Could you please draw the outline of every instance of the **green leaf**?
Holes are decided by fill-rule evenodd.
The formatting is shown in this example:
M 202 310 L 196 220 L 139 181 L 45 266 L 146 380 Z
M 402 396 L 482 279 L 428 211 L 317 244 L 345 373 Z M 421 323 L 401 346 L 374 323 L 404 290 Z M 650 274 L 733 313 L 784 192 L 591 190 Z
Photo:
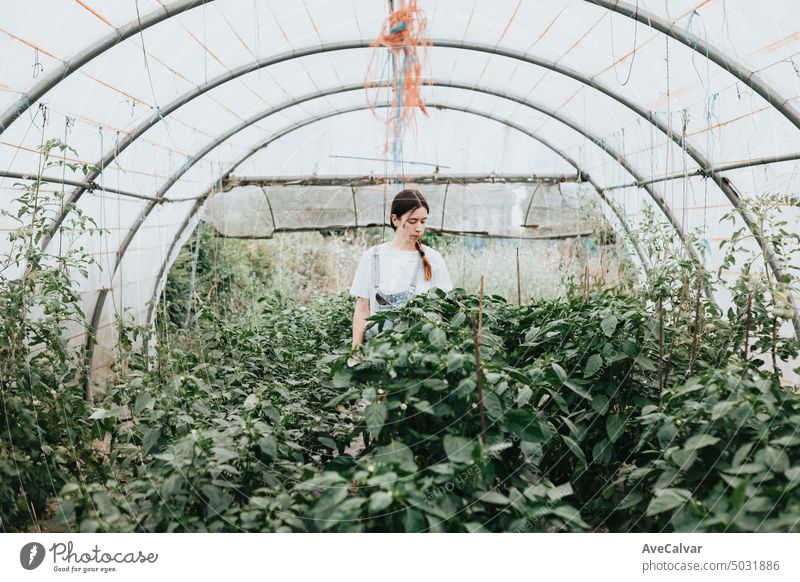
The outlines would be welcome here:
M 534 443 L 541 442 L 545 442 L 550 439 L 551 435 L 550 429 L 542 422 L 533 415 L 529 410 L 521 409 L 511 409 L 503 415 L 502 421 L 508 431 L 517 436 L 522 440 Z
M 396 464 L 400 468 L 407 472 L 412 473 L 418 470 L 412 451 L 398 440 L 392 440 L 389 444 L 375 449 L 372 458 L 377 462 Z
M 444 449 L 447 456 L 450 461 L 458 463 L 466 463 L 472 459 L 472 454 L 475 447 L 475 441 L 465 437 L 450 435 L 445 435 L 443 442 Z
M 699 435 L 695 435 L 689 438 L 684 445 L 684 449 L 691 451 L 700 449 L 718 443 L 720 439 L 709 434 L 703 434 Z
M 150 395 L 145 393 L 141 393 L 137 397 L 135 401 L 134 408 L 134 414 L 139 415 L 143 410 L 148 409 L 152 410 L 155 402 L 155 399 Z
M 503 414 L 503 407 L 500 398 L 494 392 L 488 391 L 484 391 L 484 405 L 487 414 L 491 420 L 497 420 L 501 418 Z
M 438 349 L 444 348 L 447 344 L 447 337 L 445 332 L 440 328 L 434 328 L 429 332 L 428 336 L 428 340 L 431 345 L 432 346 Z
M 570 450 L 580 461 L 584 468 L 587 466 L 587 460 L 582 450 L 576 441 L 570 437 L 565 435 L 561 435 L 562 440 L 563 440 Z
M 242 407 L 246 410 L 252 410 L 258 404 L 259 400 L 258 396 L 255 394 L 250 394 L 245 400 Z
M 499 493 L 495 491 L 489 491 L 482 494 L 478 497 L 478 501 L 486 503 L 501 505 L 506 505 L 510 503 L 510 499 L 506 496 Z
M 344 477 L 333 471 L 325 471 L 309 479 L 296 484 L 295 488 L 302 491 L 313 491 L 321 489 L 327 489 L 333 486 L 339 486 L 346 489 Z
M 621 414 L 617 413 L 613 413 L 606 416 L 605 423 L 606 432 L 609 438 L 612 443 L 616 442 L 624 432 L 625 420 Z
M 590 527 L 582 518 L 578 509 L 568 505 L 556 506 L 552 511 L 553 514 L 558 516 L 565 520 L 566 523 L 574 525 L 584 529 L 589 529 Z
M 717 420 L 725 416 L 735 407 L 735 403 L 731 401 L 724 401 L 716 403 L 712 409 L 711 420 Z
M 760 473 L 766 469 L 764 465 L 760 463 L 746 463 L 735 467 L 731 467 L 723 470 L 724 472 L 738 475 L 751 474 L 755 474 Z
M 209 507 L 213 513 L 222 514 L 229 506 L 231 501 L 227 493 L 223 489 L 211 484 L 206 484 L 201 487 L 201 491 L 205 494 Z
M 527 386 L 524 386 L 519 389 L 518 394 L 515 401 L 518 406 L 523 406 L 527 404 L 532 396 L 533 393 L 531 388 Z
M 277 447 L 277 443 L 274 437 L 270 435 L 265 435 L 260 438 L 258 442 L 259 447 L 263 453 L 267 455 L 272 458 L 276 458 L 278 455 Z
M 335 452 L 338 448 L 334 440 L 328 436 L 319 436 L 317 439 L 320 444 L 329 449 Z
M 458 352 L 452 351 L 447 354 L 447 373 L 449 374 L 463 369 L 466 358 L 463 354 Z
M 412 533 L 419 533 L 427 529 L 427 523 L 423 514 L 419 511 L 410 507 L 408 507 L 405 511 L 403 518 L 403 527 L 405 532 Z
M 570 482 L 566 482 L 562 484 L 548 489 L 547 492 L 547 496 L 550 500 L 555 501 L 563 498 L 573 494 L 574 492 Z
M 592 458 L 595 463 L 601 465 L 605 465 L 609 463 L 612 457 L 613 451 L 613 446 L 608 440 L 602 439 L 595 444 L 592 450 Z
M 592 401 L 591 405 L 593 410 L 599 414 L 604 414 L 608 411 L 609 401 L 608 397 L 603 394 L 596 394 L 592 396 Z
M 368 509 L 371 514 L 377 513 L 389 507 L 392 503 L 392 498 L 391 494 L 385 491 L 377 491 L 370 496 Z
M 568 376 L 565 370 L 556 362 L 551 363 L 551 367 L 555 372 L 559 379 L 562 383 L 568 380 Z
M 327 402 L 324 406 L 324 408 L 333 408 L 345 401 L 353 399 L 359 394 L 359 389 L 351 389 L 333 398 Z
M 586 389 L 579 385 L 575 382 L 567 380 L 563 382 L 564 387 L 565 386 L 580 396 L 588 400 L 592 400 L 592 396 Z
M 638 355 L 634 360 L 635 363 L 640 366 L 643 370 L 650 371 L 655 371 L 658 369 L 651 359 L 641 355 Z
M 650 516 L 672 510 L 685 504 L 691 497 L 691 491 L 684 489 L 668 488 L 660 491 L 655 498 L 653 498 L 647 508 L 646 515 Z
M 143 451 L 146 455 L 151 451 L 160 438 L 161 434 L 160 428 L 157 427 L 153 428 L 148 428 L 143 430 L 142 443 Z
M 93 420 L 97 420 L 106 418 L 115 417 L 125 413 L 126 407 L 122 406 L 119 406 L 108 409 L 103 408 L 97 409 L 90 415 L 89 419 Z
M 314 500 L 312 507 L 313 516 L 318 519 L 322 520 L 326 520 L 328 514 L 343 502 L 348 497 L 348 488 L 344 485 L 334 486 L 325 491 L 323 495 Z M 320 525 L 321 529 L 325 529 L 336 524 L 333 523 L 325 523 Z
M 643 492 L 636 490 L 631 490 L 616 506 L 615 510 L 620 511 L 634 506 L 638 504 L 643 498 Z
M 391 486 L 394 485 L 398 478 L 397 474 L 392 471 L 388 471 L 390 472 L 383 473 L 370 478 L 367 482 L 368 485 L 377 487 L 381 487 L 386 490 L 391 489 Z
M 385 405 L 381 402 L 373 402 L 364 409 L 364 417 L 369 431 L 373 438 L 377 438 L 379 435 L 385 423 L 387 416 L 387 410 Z
M 792 435 L 783 436 L 770 440 L 770 443 L 774 445 L 790 447 L 800 445 L 800 435 L 790 434 Z
M 686 471 L 693 465 L 697 458 L 697 454 L 695 450 L 678 449 L 670 454 L 670 459 L 681 471 Z
M 607 316 L 602 320 L 601 324 L 601 328 L 604 334 L 608 337 L 612 336 L 618 324 L 618 318 L 612 314 Z
M 790 482 L 785 486 L 787 491 L 792 489 L 796 487 L 800 482 L 800 466 L 796 466 L 788 469 L 783 473 Z
M 594 375 L 602 368 L 603 364 L 603 357 L 599 354 L 592 354 L 589 358 L 584 369 L 583 376 L 584 378 L 588 378 Z
M 338 388 L 343 388 L 351 386 L 351 381 L 352 373 L 350 368 L 344 368 L 337 371 L 334 376 L 333 381 L 333 385 Z

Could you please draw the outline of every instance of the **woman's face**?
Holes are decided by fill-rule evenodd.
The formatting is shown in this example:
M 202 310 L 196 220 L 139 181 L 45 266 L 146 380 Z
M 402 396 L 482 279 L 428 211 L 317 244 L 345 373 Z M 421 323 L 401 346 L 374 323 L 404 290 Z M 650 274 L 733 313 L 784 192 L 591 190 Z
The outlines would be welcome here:
M 397 227 L 395 235 L 400 237 L 407 242 L 414 243 L 421 238 L 425 231 L 427 220 L 428 212 L 424 207 L 420 207 L 407 212 L 398 219 L 396 215 L 392 215 L 393 224 Z

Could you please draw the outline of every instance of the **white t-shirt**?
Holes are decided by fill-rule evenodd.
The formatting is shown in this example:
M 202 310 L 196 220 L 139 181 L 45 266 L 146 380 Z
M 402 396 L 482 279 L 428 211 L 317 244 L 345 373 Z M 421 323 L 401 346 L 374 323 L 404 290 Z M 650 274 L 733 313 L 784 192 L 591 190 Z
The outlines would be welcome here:
M 372 272 L 373 250 L 377 247 L 380 259 L 379 291 L 388 294 L 410 290 L 413 274 L 421 258 L 419 252 L 415 250 L 411 251 L 399 250 L 393 247 L 390 240 L 365 250 L 360 260 L 350 290 L 350 295 L 370 299 L 371 314 L 375 312 L 374 307 Z M 429 282 L 425 277 L 421 263 L 415 293 L 427 292 L 430 288 L 438 288 L 449 292 L 453 287 L 444 261 L 439 252 L 423 244 L 425 255 L 431 264 L 432 278 Z

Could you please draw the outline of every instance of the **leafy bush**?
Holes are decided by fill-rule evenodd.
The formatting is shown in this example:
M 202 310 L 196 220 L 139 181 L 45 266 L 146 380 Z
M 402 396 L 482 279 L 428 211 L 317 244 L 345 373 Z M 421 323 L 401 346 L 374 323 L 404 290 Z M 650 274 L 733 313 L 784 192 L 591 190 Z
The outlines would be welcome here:
M 41 190 L 41 181 L 16 185 L 20 188 L 16 214 L 1 211 L 20 225 L 9 234 L 10 249 L 0 259 L 0 417 L 4 424 L 0 436 L 0 530 L 20 530 L 45 515 L 48 502 L 69 479 L 96 478 L 103 470 L 102 456 L 92 445 L 92 439 L 104 436 L 89 419 L 89 408 L 84 399 L 83 388 L 84 368 L 82 351 L 68 348 L 63 329 L 69 324 L 84 326 L 85 320 L 80 308 L 80 299 L 72 284 L 72 274 L 85 273 L 92 261 L 81 248 L 70 247 L 69 242 L 82 234 L 96 232 L 96 225 L 77 208 L 73 208 L 56 235 L 63 237 L 67 244 L 59 255 L 42 251 L 40 244 L 55 216 L 62 208 L 63 193 L 50 194 Z M 41 155 L 44 168 L 65 165 L 52 154 L 67 151 L 66 145 L 54 140 L 43 144 Z M 89 171 L 86 166 L 68 164 L 72 170 Z
M 197 259 L 185 252 L 173 272 L 154 353 L 124 353 L 101 406 L 91 411 L 81 398 L 82 354 L 66 350 L 61 332 L 66 322 L 84 323 L 69 281 L 70 270 L 83 268 L 86 257 L 74 253 L 47 260 L 36 254 L 44 217 L 18 233 L 17 263 L 35 266 L 18 279 L 2 279 L 0 312 L 4 313 L 0 364 L 3 413 L 13 427 L 0 439 L 0 516 L 6 529 L 22 528 L 56 495 L 62 524 L 83 531 L 772 531 L 800 530 L 798 436 L 800 396 L 783 388 L 778 363 L 798 356 L 798 341 L 777 335 L 778 322 L 792 317 L 787 281 L 775 283 L 753 274 L 754 256 L 744 264 L 726 315 L 711 300 L 717 280 L 699 270 L 687 251 L 653 226 L 639 241 L 657 257 L 646 283 L 632 296 L 629 287 L 602 291 L 600 281 L 567 282 L 567 297 L 514 306 L 498 295 L 479 297 L 460 289 L 417 296 L 401 309 L 372 317 L 381 333 L 354 352 L 349 344 L 353 299 L 344 293 L 314 300 L 266 290 L 275 265 L 253 256 L 220 266 L 209 232 L 200 235 Z M 44 207 L 35 188 L 23 192 L 21 217 Z M 146 331 L 122 323 L 121 348 L 129 350 Z M 90 443 L 105 434 L 111 438 L 110 454 L 104 460 Z M 185 318 L 192 269 L 196 277 L 193 318 Z M 75 211 L 76 229 L 94 227 Z M 736 235 L 729 252 L 741 254 Z

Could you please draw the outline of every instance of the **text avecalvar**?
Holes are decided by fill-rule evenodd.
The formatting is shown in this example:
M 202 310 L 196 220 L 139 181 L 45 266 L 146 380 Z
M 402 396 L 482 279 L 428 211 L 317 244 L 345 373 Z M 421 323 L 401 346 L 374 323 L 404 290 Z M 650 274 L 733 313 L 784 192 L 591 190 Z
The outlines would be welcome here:
M 687 545 L 680 543 L 682 544 L 653 545 L 645 544 L 641 553 L 656 553 L 660 554 L 664 553 L 671 554 L 684 554 L 688 553 L 695 554 L 699 554 L 702 548 L 700 545 Z

